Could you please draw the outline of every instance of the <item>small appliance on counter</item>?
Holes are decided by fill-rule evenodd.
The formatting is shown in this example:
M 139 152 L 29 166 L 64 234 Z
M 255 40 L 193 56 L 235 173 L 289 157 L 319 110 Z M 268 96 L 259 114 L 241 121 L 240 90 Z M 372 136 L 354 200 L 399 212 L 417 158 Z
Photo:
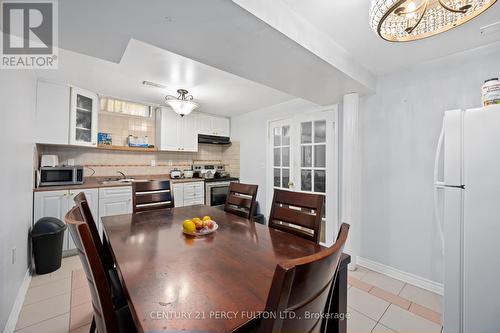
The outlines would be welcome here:
M 182 178 L 183 174 L 181 170 L 175 168 L 170 171 L 170 178 L 173 179 L 178 179 Z
M 183 172 L 184 178 L 193 178 L 194 173 L 192 169 L 191 171 L 190 169 L 188 170 L 184 170 Z
M 55 167 L 59 165 L 59 160 L 57 155 L 42 155 L 41 158 L 40 167 Z
M 78 185 L 84 183 L 83 166 L 57 166 L 55 167 L 42 167 L 38 170 L 37 175 L 37 186 L 50 186 L 73 185 Z

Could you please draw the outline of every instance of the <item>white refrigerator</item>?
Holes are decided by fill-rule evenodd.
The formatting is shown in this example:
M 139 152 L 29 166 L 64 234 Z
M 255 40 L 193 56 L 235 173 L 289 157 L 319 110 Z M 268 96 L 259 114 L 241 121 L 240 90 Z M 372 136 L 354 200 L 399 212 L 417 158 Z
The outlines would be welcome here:
M 477 109 L 445 111 L 443 130 L 436 154 L 435 184 L 438 203 L 442 197 L 441 215 L 438 207 L 436 218 L 439 224 L 444 246 L 444 303 L 443 324 L 445 333 L 487 333 L 500 332 L 500 104 Z

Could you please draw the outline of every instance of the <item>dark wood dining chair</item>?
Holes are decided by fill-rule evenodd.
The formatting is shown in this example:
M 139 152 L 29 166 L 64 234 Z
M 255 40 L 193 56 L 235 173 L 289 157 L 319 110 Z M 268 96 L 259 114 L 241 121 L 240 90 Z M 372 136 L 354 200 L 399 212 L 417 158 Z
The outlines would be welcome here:
M 106 252 L 99 233 L 98 228 L 91 211 L 90 206 L 86 197 L 85 193 L 81 192 L 75 196 L 74 199 L 75 204 L 79 207 L 81 213 L 84 219 L 84 222 L 88 224 L 90 232 L 94 241 L 99 255 L 105 267 L 106 268 L 110 268 L 115 266 L 112 260 Z
M 90 330 L 90 333 L 94 333 L 96 329 L 100 333 L 135 333 L 136 329 L 128 306 L 116 307 L 113 301 L 110 287 L 107 282 L 106 271 L 102 262 L 91 233 L 89 225 L 85 221 L 79 207 L 75 206 L 65 215 L 65 221 L 76 246 L 88 283 L 91 295 L 91 301 L 94 315 Z
M 274 193 L 268 226 L 272 228 L 288 232 L 317 243 L 319 242 L 323 203 L 324 199 L 323 195 L 289 191 L 276 189 Z
M 169 180 L 151 180 L 153 181 L 139 182 L 133 182 L 133 212 L 135 213 L 154 210 L 158 210 L 172 208 L 174 207 L 174 198 L 172 194 L 171 184 Z
M 231 182 L 229 188 L 224 208 L 225 211 L 248 219 L 252 218 L 254 214 L 256 206 L 256 198 L 258 189 L 258 185 L 254 185 Z
M 94 219 L 88 202 L 85 193 L 81 192 L 74 197 L 74 202 L 79 209 L 83 219 L 83 222 L 87 224 L 98 254 L 107 274 L 107 280 L 110 286 L 113 297 L 113 301 L 115 305 L 126 305 L 126 300 L 123 291 L 110 250 L 106 242 L 103 243 L 100 236 L 97 225 Z
M 266 313 L 272 313 L 277 315 L 261 320 L 257 332 L 261 333 L 298 332 L 323 332 L 327 321 L 321 316 L 329 307 L 331 289 L 334 286 L 340 260 L 348 234 L 349 224 L 342 224 L 338 239 L 334 245 L 315 254 L 300 258 L 288 260 L 277 265 L 265 309 Z M 306 312 L 312 314 L 312 316 L 306 316 Z

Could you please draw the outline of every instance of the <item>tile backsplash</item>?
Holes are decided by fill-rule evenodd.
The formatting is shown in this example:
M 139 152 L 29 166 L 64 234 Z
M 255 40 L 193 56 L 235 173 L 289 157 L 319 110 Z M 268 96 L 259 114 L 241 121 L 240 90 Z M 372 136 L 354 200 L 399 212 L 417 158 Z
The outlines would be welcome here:
M 169 173 L 171 169 L 176 168 L 183 170 L 191 167 L 193 161 L 222 162 L 231 176 L 239 177 L 240 169 L 240 142 L 234 142 L 228 146 L 200 144 L 198 152 L 136 152 L 116 151 L 93 148 L 66 146 L 60 146 L 38 145 L 38 154 L 53 154 L 58 155 L 60 164 L 67 164 L 69 159 L 74 159 L 75 165 L 80 165 L 85 166 L 85 176 L 100 176 L 104 177 L 108 176 L 113 177 L 118 175 L 117 171 L 123 172 L 127 175 L 142 175 L 165 174 Z M 150 166 L 153 159 L 155 163 L 155 167 Z M 154 120 L 153 122 L 153 137 L 154 135 Z
M 111 134 L 113 145 L 122 146 L 127 146 L 128 144 L 127 139 L 129 135 L 139 136 L 140 137 L 147 136 L 149 144 L 155 145 L 155 120 L 154 111 L 152 117 L 150 118 L 110 113 L 101 111 L 99 114 L 99 132 Z

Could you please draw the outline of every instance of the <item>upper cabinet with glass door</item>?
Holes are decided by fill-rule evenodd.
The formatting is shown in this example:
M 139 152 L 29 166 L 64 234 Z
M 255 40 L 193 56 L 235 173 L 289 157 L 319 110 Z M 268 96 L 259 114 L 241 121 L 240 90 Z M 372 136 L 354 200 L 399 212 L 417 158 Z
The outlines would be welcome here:
M 69 143 L 74 145 L 91 146 L 97 146 L 97 137 L 98 105 L 99 107 L 98 99 L 98 95 L 89 91 L 74 87 L 72 87 L 71 90 L 70 126 L 70 138 Z

